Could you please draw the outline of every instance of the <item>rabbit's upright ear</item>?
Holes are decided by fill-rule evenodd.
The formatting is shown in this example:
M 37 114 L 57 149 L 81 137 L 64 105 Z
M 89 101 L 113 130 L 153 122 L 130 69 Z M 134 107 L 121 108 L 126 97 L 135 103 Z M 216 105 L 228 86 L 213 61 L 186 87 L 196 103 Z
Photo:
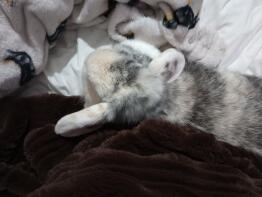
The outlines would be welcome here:
M 167 50 L 161 53 L 158 57 L 154 58 L 150 64 L 151 69 L 156 73 L 160 73 L 160 74 L 165 76 L 166 81 L 169 83 L 177 79 L 180 75 L 184 69 L 186 61 L 185 62 L 185 58 L 183 54 L 175 49 L 167 49 Z
M 111 108 L 109 103 L 101 103 L 99 104 L 93 105 L 80 111 L 67 115 L 60 119 L 57 123 L 55 127 L 55 133 L 62 136 L 67 137 L 72 137 L 77 136 L 91 132 L 100 127 L 105 123 L 111 120 L 113 116 L 113 111 L 109 109 Z M 81 129 L 81 128 L 85 128 L 86 129 Z

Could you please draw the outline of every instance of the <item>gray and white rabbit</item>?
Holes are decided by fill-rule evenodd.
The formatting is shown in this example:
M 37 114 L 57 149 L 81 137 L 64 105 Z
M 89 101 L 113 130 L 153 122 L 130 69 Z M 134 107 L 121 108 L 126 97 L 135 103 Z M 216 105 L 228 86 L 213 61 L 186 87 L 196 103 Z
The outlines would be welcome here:
M 246 76 L 227 71 L 219 71 L 214 68 L 197 63 L 187 61 L 182 53 L 174 49 L 168 49 L 162 53 L 155 47 L 141 41 L 124 41 L 122 43 L 100 47 L 87 58 L 84 72 L 86 92 L 85 94 L 86 104 L 84 109 L 80 111 L 66 116 L 59 120 L 55 128 L 55 133 L 66 137 L 81 135 L 83 130 L 73 130 L 84 127 L 88 127 L 84 132 L 91 132 L 98 126 L 108 122 L 112 122 L 128 124 L 138 123 L 144 119 L 153 118 L 161 118 L 182 125 L 191 125 L 205 131 L 213 134 L 220 140 L 261 153 L 262 149 L 262 79 L 250 76 Z

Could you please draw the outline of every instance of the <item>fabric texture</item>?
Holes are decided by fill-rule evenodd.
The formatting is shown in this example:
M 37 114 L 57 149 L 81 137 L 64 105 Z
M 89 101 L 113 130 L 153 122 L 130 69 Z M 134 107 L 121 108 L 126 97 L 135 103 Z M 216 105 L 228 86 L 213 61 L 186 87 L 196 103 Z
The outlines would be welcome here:
M 58 119 L 66 114 L 80 110 L 83 106 L 83 101 L 78 97 L 67 97 L 55 95 L 43 95 L 33 97 L 16 99 L 12 98 L 7 98 L 0 100 L 0 196 L 56 197 L 91 196 L 157 196 L 203 197 L 208 196 L 253 197 L 262 195 L 262 157 L 256 155 L 244 150 L 216 140 L 213 135 L 201 132 L 190 127 L 182 127 L 159 120 L 147 120 L 134 128 L 125 128 L 114 125 L 107 125 L 95 132 L 85 136 L 74 138 L 63 138 L 54 134 L 54 125 Z
M 49 44 L 47 37 L 53 37 L 52 42 L 60 35 L 56 32 L 58 27 L 70 14 L 73 8 L 74 2 L 66 0 L 58 1 L 54 1 L 50 0 L 46 1 L 36 0 L 4 0 L 0 2 L 0 52 L 0 97 L 1 97 L 11 92 L 27 82 L 42 71 L 47 61 Z
M 59 1 L 49 0 L 45 1 L 37 0 L 2 0 L 0 3 L 0 82 L 0 98 L 12 92 L 29 81 L 38 74 L 42 72 L 47 63 L 50 47 L 54 46 L 57 40 L 65 30 L 65 29 L 82 26 L 87 23 L 90 24 L 95 24 L 105 19 L 100 15 L 107 11 L 107 0 L 101 0 L 97 1 L 93 0 L 84 1 L 78 0 L 63 0 Z

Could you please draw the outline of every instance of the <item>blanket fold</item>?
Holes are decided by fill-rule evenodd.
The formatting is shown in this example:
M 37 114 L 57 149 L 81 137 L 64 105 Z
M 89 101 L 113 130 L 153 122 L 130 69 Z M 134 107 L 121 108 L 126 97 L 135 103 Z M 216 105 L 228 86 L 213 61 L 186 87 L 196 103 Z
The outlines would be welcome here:
M 43 69 L 47 61 L 49 44 L 46 37 L 56 34 L 56 39 L 59 33 L 56 33 L 58 27 L 70 14 L 73 8 L 74 1 L 63 0 L 61 1 L 54 1 L 50 0 L 46 1 L 36 0 L 23 0 L 19 1 L 15 0 L 4 0 L 0 2 L 0 60 L 1 58 L 0 67 L 0 97 L 1 97 L 13 91 L 28 81 L 34 76 L 40 73 Z
M 92 0 L 85 1 L 81 0 L 63 0 L 59 1 L 49 0 L 44 1 L 38 0 L 2 0 L 0 3 L 0 97 L 6 96 L 15 90 L 20 86 L 25 84 L 38 74 L 42 72 L 47 63 L 50 48 L 54 46 L 57 40 L 65 30 L 65 29 L 76 28 L 80 26 L 91 26 L 102 22 L 106 19 L 102 14 L 108 10 L 107 0 L 102 0 L 98 1 Z
M 262 196 L 262 158 L 245 150 L 216 140 L 213 135 L 207 134 L 190 127 L 183 127 L 160 120 L 147 120 L 133 128 L 122 128 L 116 125 L 107 125 L 95 132 L 87 135 L 75 138 L 63 138 L 54 134 L 54 125 L 59 118 L 66 114 L 74 112 L 83 107 L 83 101 L 77 97 L 66 97 L 55 95 L 44 95 L 34 97 L 15 99 L 10 98 L 0 100 L 1 111 L 0 116 L 0 196 L 56 197 L 61 196 L 67 197 L 78 196 L 160 196 L 230 196 L 235 197 Z

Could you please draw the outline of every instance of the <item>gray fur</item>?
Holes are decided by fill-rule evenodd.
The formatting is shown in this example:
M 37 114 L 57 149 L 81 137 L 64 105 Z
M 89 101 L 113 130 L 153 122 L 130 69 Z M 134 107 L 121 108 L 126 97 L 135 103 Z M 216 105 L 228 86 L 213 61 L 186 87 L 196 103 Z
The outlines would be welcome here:
M 262 109 L 261 105 L 262 93 L 262 80 L 258 78 L 252 77 L 242 76 L 236 73 L 231 73 L 229 77 L 227 71 L 219 72 L 214 69 L 205 67 L 206 66 L 191 63 L 187 65 L 183 75 L 189 74 L 194 81 L 190 89 L 186 89 L 186 91 L 191 91 L 192 95 L 191 99 L 195 102 L 190 112 L 186 118 L 186 123 L 196 126 L 205 131 L 213 133 L 220 140 L 228 142 L 234 145 L 240 146 L 257 151 L 258 152 L 262 151 L 262 143 L 261 139 L 262 135 Z M 187 84 L 188 77 L 184 77 L 185 81 L 179 82 L 180 86 L 173 84 L 170 86 L 175 86 L 178 90 L 183 84 Z M 231 82 L 234 78 L 238 83 L 234 88 Z M 182 76 L 177 80 L 183 80 Z M 227 98 L 232 97 L 232 100 Z M 175 95 L 176 91 L 172 93 Z M 186 94 L 182 92 L 181 95 Z
M 227 71 L 219 71 L 214 68 L 191 62 L 186 63 L 184 55 L 174 49 L 167 49 L 162 53 L 151 45 L 138 41 L 128 41 L 120 44 L 105 46 L 98 49 L 87 58 L 85 73 L 88 81 L 87 91 L 85 95 L 86 103 L 86 108 L 75 113 L 67 115 L 59 120 L 55 128 L 56 133 L 67 137 L 81 135 L 81 131 L 88 132 L 92 131 L 93 127 L 111 121 L 120 124 L 136 124 L 144 119 L 153 118 L 161 118 L 182 125 L 191 125 L 204 131 L 214 134 L 218 140 L 227 142 L 233 145 L 240 146 L 256 152 L 262 155 L 262 79 L 254 77 L 242 75 Z M 78 130 L 80 134 L 74 130 L 83 127 L 90 128 L 86 130 Z
M 117 44 L 113 47 L 115 47 L 116 51 L 123 56 L 123 59 L 112 63 L 109 70 L 113 73 L 114 79 L 113 78 L 114 88 L 115 91 L 111 98 L 104 100 L 112 104 L 111 105 L 115 115 L 114 121 L 119 123 L 123 123 L 134 124 L 148 117 L 154 117 L 159 109 L 155 108 L 155 106 L 146 108 L 148 99 L 148 95 L 146 95 L 141 92 L 142 88 L 138 82 L 136 81 L 139 73 L 142 69 L 146 69 L 152 60 L 152 58 L 133 49 L 131 47 L 119 44 Z M 120 98 L 118 96 L 118 90 L 124 87 L 131 89 L 130 93 Z
M 130 47 L 126 46 L 122 46 L 116 45 L 116 49 L 124 58 L 121 60 L 113 63 L 110 67 L 110 71 L 114 73 L 115 79 L 115 89 L 117 89 L 119 85 L 132 85 L 133 82 L 135 82 L 139 69 L 144 66 L 148 66 L 149 64 L 152 60 L 151 58 L 134 50 Z
M 193 89 L 194 93 L 194 100 L 195 100 L 191 115 L 189 121 L 200 126 L 201 127 L 207 130 L 213 130 L 214 126 L 213 122 L 216 116 L 223 116 L 223 97 L 225 93 L 225 84 L 222 78 L 220 73 L 217 72 L 213 69 L 209 69 L 203 66 L 191 63 L 187 65 L 184 72 L 188 72 L 192 76 L 194 80 L 194 85 Z
M 220 140 L 228 142 L 234 145 L 241 146 L 258 152 L 262 152 L 262 108 L 261 104 L 262 96 L 262 80 L 255 77 L 245 76 L 235 73 L 228 73 L 228 71 L 218 71 L 213 68 L 207 67 L 203 65 L 194 63 L 187 63 L 185 69 L 178 79 L 172 83 L 161 82 L 162 79 L 150 78 L 150 74 L 148 70 L 148 66 L 152 59 L 146 55 L 129 47 L 118 44 L 113 48 L 124 57 L 120 60 L 115 62 L 110 66 L 109 72 L 115 77 L 112 81 L 115 90 L 113 94 L 103 99 L 104 102 L 110 103 L 111 109 L 114 116 L 113 121 L 120 123 L 124 123 L 133 124 L 147 118 L 163 118 L 179 124 L 196 126 L 206 132 L 211 132 Z M 163 87 L 163 91 L 159 91 L 160 99 L 151 99 L 151 95 L 146 88 L 143 83 L 150 83 L 150 80 L 160 80 L 160 83 Z M 125 88 L 125 94 L 120 93 Z

